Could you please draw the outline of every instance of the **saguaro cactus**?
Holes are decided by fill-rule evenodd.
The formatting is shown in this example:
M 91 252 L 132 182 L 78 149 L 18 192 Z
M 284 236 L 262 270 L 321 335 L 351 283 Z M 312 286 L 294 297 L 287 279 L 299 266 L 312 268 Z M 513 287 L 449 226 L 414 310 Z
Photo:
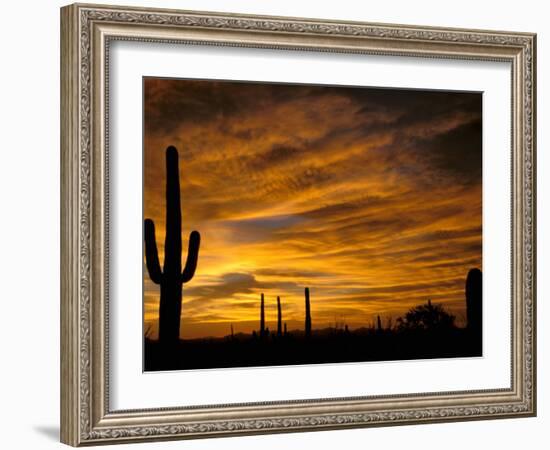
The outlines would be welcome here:
M 277 311 L 278 315 L 277 324 L 277 336 L 280 337 L 282 336 L 282 314 L 280 297 L 278 295 L 277 297 Z
M 266 333 L 265 326 L 265 316 L 264 299 L 264 295 L 265 294 L 261 293 L 261 302 L 260 321 L 260 337 L 265 337 Z
M 306 287 L 305 290 L 305 334 L 306 338 L 311 336 L 311 320 L 310 301 L 310 297 L 309 288 Z
M 465 289 L 467 313 L 467 327 L 470 331 L 481 334 L 482 314 L 482 273 L 479 269 L 475 268 L 469 271 L 467 276 Z
M 379 315 L 377 315 L 377 331 L 381 332 L 382 330 L 382 326 L 381 319 Z
M 171 146 L 166 149 L 166 229 L 164 251 L 164 266 L 161 272 L 158 254 L 155 232 L 155 226 L 153 220 L 145 219 L 144 230 L 146 265 L 151 280 L 160 286 L 159 329 L 159 342 L 164 343 L 173 343 L 179 341 L 182 294 L 182 284 L 188 282 L 193 278 L 197 265 L 200 242 L 200 234 L 196 231 L 191 232 L 186 263 L 182 272 L 182 261 L 181 214 L 178 153 L 175 147 Z

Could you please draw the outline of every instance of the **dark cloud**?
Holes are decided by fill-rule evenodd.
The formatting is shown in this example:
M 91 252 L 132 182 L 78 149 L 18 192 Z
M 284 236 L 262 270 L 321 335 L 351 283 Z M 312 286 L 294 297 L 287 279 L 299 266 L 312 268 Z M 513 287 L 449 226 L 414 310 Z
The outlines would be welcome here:
M 482 175 L 482 130 L 481 119 L 458 126 L 446 133 L 437 136 L 431 139 L 426 139 L 416 145 L 421 148 L 425 147 L 429 153 L 435 167 L 439 168 L 458 182 L 462 184 L 467 183 L 479 183 Z
M 307 279 L 331 276 L 330 272 L 315 271 L 301 270 L 293 270 L 292 268 L 284 269 L 277 269 L 261 268 L 256 271 L 257 275 L 263 276 L 281 278 L 303 278 Z
M 239 114 L 253 114 L 277 104 L 288 100 L 318 95 L 324 88 L 309 87 L 286 84 L 220 81 L 211 80 L 207 82 L 196 80 L 164 79 L 144 77 L 145 123 L 147 130 L 153 133 L 166 133 L 183 124 L 193 124 L 221 119 Z M 237 131 L 234 135 L 246 138 L 252 137 L 258 131 L 251 129 L 243 131 Z M 221 128 L 221 131 L 232 132 L 227 128 Z
M 183 295 L 194 299 L 189 304 L 195 305 L 207 301 L 223 299 L 228 300 L 235 296 L 246 294 L 257 293 L 261 290 L 276 287 L 283 289 L 303 289 L 298 283 L 288 281 L 275 283 L 266 281 L 259 282 L 254 275 L 247 273 L 227 273 L 220 276 L 214 283 L 198 286 L 187 287 Z M 255 302 L 231 302 L 232 307 L 238 306 L 251 307 Z
M 192 297 L 199 297 L 209 299 L 228 299 L 237 294 L 244 294 L 254 292 L 254 288 L 258 287 L 258 283 L 253 275 L 246 273 L 228 273 L 221 276 L 216 283 L 207 285 L 188 287 L 185 291 L 185 295 Z

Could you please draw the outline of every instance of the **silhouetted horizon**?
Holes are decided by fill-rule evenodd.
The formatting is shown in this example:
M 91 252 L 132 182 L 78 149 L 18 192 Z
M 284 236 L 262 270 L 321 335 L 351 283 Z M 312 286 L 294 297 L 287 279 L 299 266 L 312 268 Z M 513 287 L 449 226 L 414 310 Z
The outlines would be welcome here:
M 403 318 L 399 317 L 390 316 L 382 317 L 378 314 L 374 316 L 372 322 L 363 322 L 348 320 L 344 316 L 336 317 L 333 322 L 323 323 L 312 325 L 309 287 L 304 287 L 305 303 L 304 311 L 305 319 L 304 325 L 301 329 L 298 320 L 292 320 L 294 328 L 289 328 L 288 333 L 308 335 L 308 325 L 312 333 L 322 330 L 340 329 L 355 330 L 364 328 L 369 329 L 392 329 L 394 324 Z M 266 300 L 265 295 L 261 292 L 259 304 L 259 322 L 251 321 L 242 322 L 238 321 L 217 323 L 218 325 L 230 329 L 229 334 L 222 332 L 218 334 L 210 334 L 185 338 L 185 340 L 218 339 L 239 334 L 251 336 L 255 333 L 260 336 L 264 335 L 269 329 L 270 323 L 278 336 L 282 335 L 283 321 L 283 304 L 279 295 L 276 299 L 277 317 L 275 321 L 265 320 Z M 481 272 L 477 267 L 468 271 L 465 283 L 465 293 L 464 300 L 466 312 L 465 317 L 460 320 L 450 311 L 453 318 L 453 327 L 481 330 L 482 304 L 481 294 L 482 290 Z M 151 324 L 146 328 L 145 337 L 151 341 L 159 340 L 150 337 L 152 326 Z M 284 320 L 284 328 L 287 329 L 288 320 Z M 242 329 L 242 323 L 247 323 L 246 329 Z M 426 303 L 431 306 L 432 302 L 429 298 Z M 443 307 L 443 303 L 436 303 L 438 307 Z M 180 335 L 179 340 L 184 340 Z M 269 300 L 267 305 L 269 309 Z
M 417 305 L 395 320 L 383 321 L 379 314 L 372 323 L 353 329 L 347 322 L 335 323 L 335 327 L 314 328 L 310 310 L 312 300 L 309 288 L 305 288 L 304 328 L 288 329 L 286 321 L 282 332 L 283 317 L 281 299 L 277 296 L 277 330 L 271 332 L 265 321 L 265 296 L 260 294 L 258 328 L 251 333 L 235 332 L 234 323 L 230 328 L 230 334 L 222 337 L 206 337 L 191 339 L 181 339 L 168 345 L 145 336 L 144 367 L 146 371 L 171 370 L 304 364 L 319 364 L 333 362 L 357 362 L 482 356 L 482 272 L 478 269 L 471 269 L 467 275 L 464 288 L 467 313 L 467 327 L 457 327 L 455 317 L 440 304 L 433 303 L 429 298 L 425 303 Z
M 264 330 L 251 333 L 234 332 L 223 337 L 214 337 L 180 340 L 177 344 L 167 347 L 155 340 L 145 339 L 145 354 L 144 367 L 146 371 L 268 366 L 404 360 L 482 356 L 482 346 L 481 331 L 470 327 L 455 327 L 453 316 L 449 314 L 439 305 L 434 305 L 429 301 L 412 309 L 402 318 L 391 324 L 383 325 L 380 318 L 368 326 L 352 329 L 346 324 L 342 327 L 331 327 L 307 331 L 303 329 L 286 330 L 281 334 Z

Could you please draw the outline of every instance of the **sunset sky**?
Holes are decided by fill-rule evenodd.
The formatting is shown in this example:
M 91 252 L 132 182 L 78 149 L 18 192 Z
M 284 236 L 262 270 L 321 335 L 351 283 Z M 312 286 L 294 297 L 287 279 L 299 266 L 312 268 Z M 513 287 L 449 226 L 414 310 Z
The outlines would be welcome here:
M 266 326 L 276 329 L 276 295 L 281 297 L 284 318 L 290 330 L 304 327 L 304 287 L 310 287 L 313 329 L 345 322 L 352 328 L 370 325 L 376 316 L 396 319 L 412 307 L 429 299 L 450 309 L 461 326 L 465 316 L 464 282 L 469 268 L 482 267 L 481 94 L 409 90 L 144 78 L 144 217 L 155 221 L 161 266 L 163 259 L 165 219 L 165 149 L 172 144 L 179 150 L 184 262 L 190 230 L 198 230 L 202 237 L 196 276 L 183 287 L 181 338 L 228 335 L 232 323 L 236 333 L 259 329 L 260 293 L 266 293 Z M 157 337 L 159 288 L 149 280 L 144 261 L 145 328 Z

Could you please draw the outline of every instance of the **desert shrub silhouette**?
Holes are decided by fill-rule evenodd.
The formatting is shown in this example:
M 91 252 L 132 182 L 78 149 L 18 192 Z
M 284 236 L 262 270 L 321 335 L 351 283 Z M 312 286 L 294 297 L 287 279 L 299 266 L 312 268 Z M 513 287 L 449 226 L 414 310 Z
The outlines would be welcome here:
M 455 316 L 449 313 L 439 304 L 433 304 L 429 299 L 426 303 L 412 308 L 405 314 L 404 318 L 397 318 L 398 330 L 403 331 L 445 331 L 455 328 Z

